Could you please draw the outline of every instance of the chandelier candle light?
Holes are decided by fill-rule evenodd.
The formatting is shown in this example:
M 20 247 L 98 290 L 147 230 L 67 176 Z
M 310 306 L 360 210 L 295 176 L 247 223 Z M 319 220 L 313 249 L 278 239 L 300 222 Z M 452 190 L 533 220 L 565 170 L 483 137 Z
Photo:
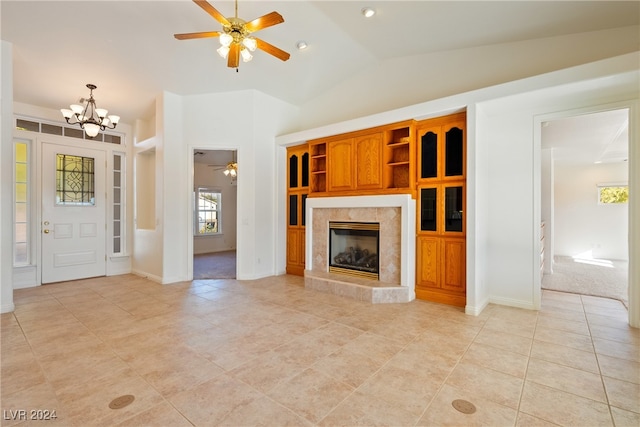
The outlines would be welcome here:
M 95 100 L 93 96 L 93 90 L 98 87 L 90 83 L 85 86 L 90 89 L 90 99 L 81 98 L 80 102 L 82 103 L 86 101 L 86 105 L 74 104 L 70 105 L 70 109 L 61 109 L 62 114 L 68 124 L 77 124 L 83 129 L 88 137 L 93 138 L 101 131 L 108 129 L 115 129 L 121 117 L 114 115 L 107 116 L 109 110 L 96 108 Z

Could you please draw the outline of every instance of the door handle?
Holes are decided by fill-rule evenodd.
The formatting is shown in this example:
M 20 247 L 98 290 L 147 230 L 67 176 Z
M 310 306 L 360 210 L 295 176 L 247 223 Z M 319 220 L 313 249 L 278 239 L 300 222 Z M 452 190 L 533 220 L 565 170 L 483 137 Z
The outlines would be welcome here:
M 49 234 L 50 232 L 50 230 L 49 229 L 45 229 L 42 231 L 46 234 Z

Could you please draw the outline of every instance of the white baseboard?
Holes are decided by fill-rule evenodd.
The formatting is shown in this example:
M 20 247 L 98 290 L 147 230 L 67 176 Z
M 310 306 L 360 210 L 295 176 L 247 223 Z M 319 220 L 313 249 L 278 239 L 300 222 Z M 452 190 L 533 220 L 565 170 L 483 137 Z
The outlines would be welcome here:
M 14 311 L 15 310 L 15 306 L 14 303 L 9 303 L 11 304 L 4 304 L 0 306 L 0 313 L 9 313 Z
M 533 302 L 529 301 L 517 300 L 508 298 L 496 297 L 489 297 L 489 303 L 525 309 L 532 310 L 536 309 Z
M 142 277 L 150 280 L 157 283 L 162 284 L 162 278 L 154 275 L 149 274 L 145 272 L 137 270 L 132 270 L 131 273 L 140 277 Z
M 465 314 L 470 315 L 476 316 L 480 315 L 482 311 L 486 308 L 489 303 L 489 299 L 485 299 L 480 305 L 476 306 L 466 305 L 465 308 Z

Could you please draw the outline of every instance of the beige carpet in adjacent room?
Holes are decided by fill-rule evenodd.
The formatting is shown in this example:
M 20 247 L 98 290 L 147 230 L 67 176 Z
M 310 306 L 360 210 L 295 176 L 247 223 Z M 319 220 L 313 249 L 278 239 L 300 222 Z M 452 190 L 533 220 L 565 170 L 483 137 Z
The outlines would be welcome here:
M 542 288 L 544 289 L 610 298 L 619 300 L 628 308 L 628 261 L 593 259 L 584 259 L 565 256 L 556 256 L 554 261 L 553 274 L 545 274 L 542 281 Z
M 193 280 L 206 279 L 232 279 L 236 278 L 236 251 L 234 250 L 229 251 L 201 254 L 195 255 L 193 259 Z

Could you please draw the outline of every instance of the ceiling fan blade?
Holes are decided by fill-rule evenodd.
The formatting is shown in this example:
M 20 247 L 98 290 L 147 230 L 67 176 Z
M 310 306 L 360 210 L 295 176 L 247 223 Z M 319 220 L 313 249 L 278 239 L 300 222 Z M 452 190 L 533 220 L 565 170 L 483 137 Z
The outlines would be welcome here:
M 225 17 L 217 10 L 206 1 L 204 0 L 192 0 L 210 15 L 224 26 L 230 26 L 230 24 L 226 17 Z
M 274 11 L 270 13 L 255 19 L 252 21 L 245 24 L 245 27 L 250 33 L 284 22 L 284 18 L 278 13 Z
M 290 57 L 290 54 L 260 39 L 256 38 L 255 39 L 257 43 L 257 48 L 258 48 L 278 58 L 283 61 L 287 61 Z
M 215 37 L 220 36 L 221 32 L 216 31 L 213 31 L 209 32 L 198 32 L 190 33 L 174 34 L 174 37 L 179 40 L 195 39 L 202 38 Z
M 228 67 L 233 68 L 238 68 L 239 64 L 240 54 L 240 47 L 237 43 L 233 43 L 230 45 L 230 49 L 228 55 Z

